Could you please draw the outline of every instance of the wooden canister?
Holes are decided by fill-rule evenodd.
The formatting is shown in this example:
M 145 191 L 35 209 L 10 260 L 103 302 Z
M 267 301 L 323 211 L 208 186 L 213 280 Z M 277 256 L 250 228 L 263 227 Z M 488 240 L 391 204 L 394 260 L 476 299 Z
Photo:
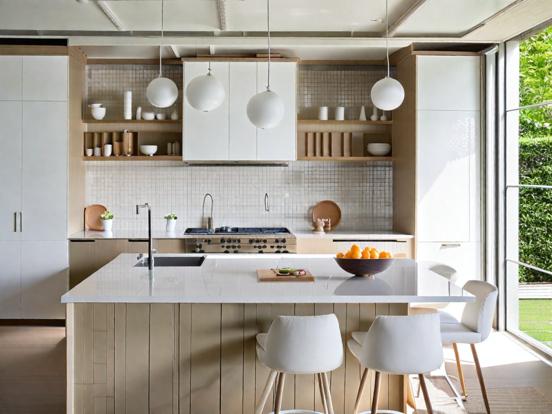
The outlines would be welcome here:
M 133 155 L 135 150 L 134 147 L 134 133 L 130 131 L 125 130 L 123 133 L 123 153 L 125 156 L 129 156 Z
M 114 131 L 112 134 L 113 144 L 113 152 L 114 156 L 119 156 L 123 155 L 123 149 L 122 132 L 118 131 Z

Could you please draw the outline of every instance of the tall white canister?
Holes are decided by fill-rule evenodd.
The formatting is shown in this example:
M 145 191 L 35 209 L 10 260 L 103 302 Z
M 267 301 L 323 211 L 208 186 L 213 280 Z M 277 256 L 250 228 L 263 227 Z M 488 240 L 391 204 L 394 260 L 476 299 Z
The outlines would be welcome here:
M 125 91 L 124 94 L 124 119 L 127 120 L 131 120 L 132 118 L 132 91 Z

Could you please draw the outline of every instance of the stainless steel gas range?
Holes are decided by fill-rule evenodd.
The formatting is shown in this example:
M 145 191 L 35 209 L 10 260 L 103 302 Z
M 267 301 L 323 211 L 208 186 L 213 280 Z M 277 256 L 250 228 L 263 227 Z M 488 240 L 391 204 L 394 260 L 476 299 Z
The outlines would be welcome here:
M 296 253 L 296 241 L 295 237 L 287 228 L 281 227 L 219 227 L 210 232 L 206 229 L 202 228 L 190 228 L 186 229 L 185 234 L 189 236 L 195 236 L 186 239 L 186 251 L 200 253 L 292 253 Z

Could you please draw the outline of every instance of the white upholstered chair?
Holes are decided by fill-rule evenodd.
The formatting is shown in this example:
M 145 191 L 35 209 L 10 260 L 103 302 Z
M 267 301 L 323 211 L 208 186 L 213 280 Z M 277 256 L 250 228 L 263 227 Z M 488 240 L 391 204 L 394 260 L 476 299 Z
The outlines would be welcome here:
M 439 317 L 437 313 L 429 313 L 411 316 L 379 316 L 375 319 L 368 332 L 354 332 L 347 344 L 350 350 L 364 368 L 358 391 L 353 413 L 357 414 L 363 391 L 367 381 L 369 369 L 373 369 L 375 373 L 375 379 L 374 392 L 372 400 L 371 413 L 376 413 L 379 395 L 380 372 L 401 375 L 418 374 L 428 413 L 432 414 L 432 408 L 424 378 L 424 374 L 439 368 L 443 361 L 443 355 L 440 331 Z
M 457 344 L 469 344 L 471 349 L 487 413 L 490 413 L 490 408 L 481 368 L 475 345 L 484 341 L 490 335 L 498 293 L 497 288 L 493 285 L 485 281 L 471 280 L 464 285 L 463 290 L 475 296 L 475 301 L 466 303 L 459 309 L 453 307 L 450 312 L 446 308 L 439 311 L 442 341 L 444 345 L 452 345 L 455 355 L 459 378 L 464 398 L 467 397 L 462 367 Z
M 276 380 L 275 414 L 280 413 L 285 379 L 285 374 L 317 374 L 323 406 L 327 414 L 334 414 L 329 385 L 326 373 L 334 370 L 341 366 L 343 359 L 343 345 L 338 320 L 334 314 L 327 315 L 307 316 L 279 316 L 272 323 L 267 333 L 257 334 L 257 356 L 261 363 L 271 370 L 266 384 L 256 409 L 256 414 L 261 414 Z

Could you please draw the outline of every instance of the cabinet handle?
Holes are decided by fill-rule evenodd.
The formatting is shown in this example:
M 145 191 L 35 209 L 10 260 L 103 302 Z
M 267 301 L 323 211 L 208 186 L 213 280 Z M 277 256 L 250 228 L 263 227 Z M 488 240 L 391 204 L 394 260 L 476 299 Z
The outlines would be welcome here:
M 24 231 L 23 230 L 23 225 L 22 212 L 19 212 L 20 224 L 20 232 Z
M 459 243 L 442 243 L 441 246 L 443 248 L 450 248 L 461 247 L 461 244 Z
M 17 212 L 14 212 L 13 232 L 17 232 Z

